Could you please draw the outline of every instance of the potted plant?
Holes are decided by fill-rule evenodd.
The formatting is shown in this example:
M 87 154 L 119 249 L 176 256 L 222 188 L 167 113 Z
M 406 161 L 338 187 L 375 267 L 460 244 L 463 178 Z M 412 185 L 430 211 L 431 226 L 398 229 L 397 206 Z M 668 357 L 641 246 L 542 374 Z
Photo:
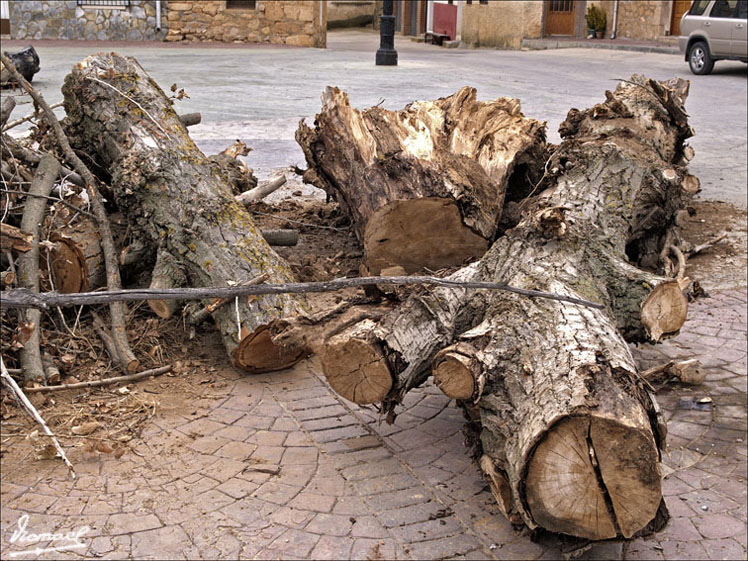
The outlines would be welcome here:
M 595 13 L 598 8 L 594 5 L 590 5 L 586 12 L 587 36 L 588 39 L 592 39 L 595 38 Z
M 588 31 L 588 39 L 597 36 L 597 38 L 603 38 L 607 22 L 606 14 L 605 10 L 593 4 L 588 7 L 586 14 L 586 19 Z
M 604 36 L 607 24 L 607 16 L 606 12 L 604 8 L 598 8 L 598 18 L 595 27 L 596 33 L 596 37 L 601 40 Z

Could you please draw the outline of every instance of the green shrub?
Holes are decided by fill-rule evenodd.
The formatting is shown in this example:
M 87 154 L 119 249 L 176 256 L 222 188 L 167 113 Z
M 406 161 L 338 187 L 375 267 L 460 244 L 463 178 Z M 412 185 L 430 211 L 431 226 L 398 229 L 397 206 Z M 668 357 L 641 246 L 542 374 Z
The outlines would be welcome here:
M 586 17 L 587 25 L 588 29 L 593 29 L 597 31 L 604 32 L 607 24 L 606 13 L 604 9 L 592 4 L 587 8 Z

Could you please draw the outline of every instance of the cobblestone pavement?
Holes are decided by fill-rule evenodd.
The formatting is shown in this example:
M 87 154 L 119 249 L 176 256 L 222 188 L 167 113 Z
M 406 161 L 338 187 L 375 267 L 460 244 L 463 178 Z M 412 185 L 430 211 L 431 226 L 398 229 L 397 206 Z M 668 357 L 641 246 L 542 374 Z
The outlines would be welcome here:
M 248 558 L 383 559 L 560 559 L 559 544 L 551 538 L 535 544 L 526 532 L 516 532 L 500 514 L 479 473 L 464 452 L 461 413 L 430 384 L 409 394 L 395 425 L 378 424 L 376 412 L 342 401 L 321 381 L 317 361 L 311 360 L 288 372 L 249 377 L 230 370 L 220 374 L 229 382 L 221 392 L 194 404 L 194 409 L 154 419 L 133 452 L 117 460 L 105 455 L 76 463 L 79 478 L 72 482 L 60 461 L 40 461 L 4 470 L 2 481 L 2 558 L 22 549 L 8 542 L 21 516 L 28 513 L 28 530 L 35 532 L 68 532 L 87 524 L 86 549 L 37 555 L 27 554 L 20 558 L 99 557 L 109 559 Z M 692 305 L 684 331 L 675 339 L 657 347 L 645 346 L 635 349 L 643 368 L 670 358 L 699 357 L 709 374 L 703 386 L 664 388 L 658 397 L 669 420 L 669 449 L 664 458 L 664 492 L 673 520 L 658 536 L 626 543 L 602 543 L 583 555 L 588 559 L 746 559 L 746 291 L 719 292 Z M 702 410 L 689 408 L 701 396 L 713 399 Z

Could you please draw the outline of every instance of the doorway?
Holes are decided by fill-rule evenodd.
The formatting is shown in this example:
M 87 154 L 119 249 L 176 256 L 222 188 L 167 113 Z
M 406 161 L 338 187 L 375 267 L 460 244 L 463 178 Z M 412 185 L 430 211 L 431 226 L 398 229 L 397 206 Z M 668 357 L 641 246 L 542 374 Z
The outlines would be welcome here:
M 574 35 L 575 25 L 575 0 L 547 0 L 547 7 L 545 29 L 545 35 Z
M 10 35 L 9 3 L 8 0 L 2 0 L 0 3 L 0 34 L 5 35 Z
M 691 0 L 673 0 L 672 10 L 671 14 L 670 31 L 670 36 L 680 36 L 680 25 L 681 17 L 690 9 Z

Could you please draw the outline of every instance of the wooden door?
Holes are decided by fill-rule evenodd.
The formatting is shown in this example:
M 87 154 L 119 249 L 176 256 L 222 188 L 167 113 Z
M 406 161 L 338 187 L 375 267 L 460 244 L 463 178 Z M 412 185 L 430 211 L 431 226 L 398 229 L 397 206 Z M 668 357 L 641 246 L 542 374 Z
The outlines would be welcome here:
M 0 34 L 5 35 L 10 34 L 9 8 L 9 4 L 8 0 L 2 0 L 0 3 Z
M 547 0 L 547 8 L 545 30 L 545 35 L 574 35 L 575 11 L 575 0 Z
M 672 9 L 670 27 L 670 36 L 680 36 L 680 23 L 682 15 L 688 11 L 691 4 L 691 0 L 672 0 Z
M 433 28 L 435 33 L 442 34 L 449 36 L 449 40 L 453 40 L 456 38 L 457 16 L 458 7 L 454 5 L 441 3 L 433 3 L 434 13 Z

